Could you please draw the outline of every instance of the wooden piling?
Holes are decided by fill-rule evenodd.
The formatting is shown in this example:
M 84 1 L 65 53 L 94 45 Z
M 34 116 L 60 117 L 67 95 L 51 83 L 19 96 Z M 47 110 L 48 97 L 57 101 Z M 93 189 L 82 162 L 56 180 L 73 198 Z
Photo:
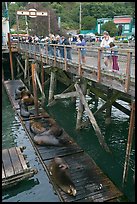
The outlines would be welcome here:
M 12 53 L 11 46 L 10 37 L 10 33 L 8 33 L 8 44 L 9 48 L 10 62 L 11 75 L 11 79 L 14 80 L 14 75 L 13 66 Z
M 97 81 L 100 82 L 101 76 L 101 48 L 99 48 L 98 51 L 98 68 L 97 77 Z
M 77 130 L 81 129 L 82 125 L 82 119 L 84 108 L 84 106 L 81 101 L 79 97 L 79 102 L 77 114 L 76 129 Z M 84 80 L 82 80 L 81 83 L 81 89 L 84 95 L 86 94 L 86 83 L 85 85 Z M 78 95 L 78 94 L 76 91 L 77 95 Z
M 112 104 L 111 104 L 107 106 L 106 111 L 106 115 L 105 122 L 106 124 L 110 124 L 111 122 L 111 114 L 112 108 Z M 110 99 L 113 94 L 113 90 L 108 88 L 108 92 L 107 96 L 108 100 Z
M 27 76 L 28 64 L 28 54 L 26 52 L 25 57 L 25 67 L 24 76 L 24 80 L 25 80 Z
M 123 185 L 127 180 L 128 170 L 130 155 L 132 144 L 133 134 L 135 119 L 135 101 L 133 101 L 131 106 L 131 110 L 130 123 L 129 127 L 128 138 L 126 152 L 124 167 L 123 176 Z
M 35 107 L 36 115 L 38 115 L 38 104 L 37 91 L 36 75 L 36 64 L 32 63 L 31 65 L 32 75 L 32 80 L 33 88 L 34 102 Z
M 80 77 L 82 75 L 81 64 L 81 51 L 79 47 L 78 50 L 78 65 L 79 63 L 78 69 L 78 73 Z
M 51 71 L 50 81 L 49 94 L 48 103 L 51 103 L 54 98 L 54 94 L 55 82 L 55 72 L 53 71 Z
M 44 93 L 44 88 L 45 74 L 43 64 L 42 58 L 42 54 L 41 57 L 41 78 L 42 90 Z
M 130 80 L 130 76 L 131 64 L 132 52 L 130 51 L 128 51 L 127 57 L 127 61 L 126 74 L 125 87 L 125 92 L 128 92 L 129 88 Z
M 105 141 L 103 135 L 102 135 L 99 127 L 95 119 L 93 114 L 89 108 L 85 98 L 83 94 L 81 89 L 77 83 L 75 85 L 76 90 L 78 93 L 81 101 L 84 106 L 85 109 L 91 123 L 95 131 L 98 138 L 100 145 L 106 150 L 104 151 L 110 152 L 110 150 Z

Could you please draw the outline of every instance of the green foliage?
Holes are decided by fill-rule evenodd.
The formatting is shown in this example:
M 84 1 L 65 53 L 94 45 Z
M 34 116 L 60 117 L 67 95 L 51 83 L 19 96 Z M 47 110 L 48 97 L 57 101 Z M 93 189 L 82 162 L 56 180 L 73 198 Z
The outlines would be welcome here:
M 94 17 L 90 16 L 86 16 L 82 18 L 82 29 L 86 30 L 90 30 L 95 29 L 96 23 L 96 19 Z
M 54 12 L 54 16 L 51 16 L 52 20 L 51 26 L 53 31 L 55 29 L 52 27 L 57 27 L 56 23 L 59 16 L 61 17 L 61 28 L 70 29 L 79 29 L 80 4 L 80 2 L 15 2 L 15 4 L 11 4 L 11 2 L 8 2 L 9 17 L 10 23 L 10 27 L 11 29 L 13 25 L 16 25 L 16 11 L 19 10 L 27 10 L 30 8 L 35 8 L 38 10 L 48 10 L 50 9 Z M 114 16 L 129 15 L 131 15 L 134 19 L 135 17 L 135 2 L 81 2 L 81 11 L 82 25 L 82 29 L 94 29 L 95 25 L 95 19 L 100 18 L 113 18 Z M 44 23 L 43 20 L 38 24 L 43 25 L 43 29 L 42 27 L 41 29 L 39 25 L 36 26 L 38 32 L 42 32 L 46 34 L 48 29 L 48 24 L 46 18 Z M 19 21 L 20 29 L 24 29 L 25 25 L 25 22 L 24 18 L 19 17 Z M 28 17 L 28 21 L 29 25 L 30 26 L 36 22 Z M 2 14 L 4 14 L 5 4 L 5 2 L 2 2 Z M 105 30 L 111 31 L 112 34 L 116 33 L 115 29 L 113 27 L 113 31 L 112 33 L 111 28 L 109 29 L 110 30 L 106 29 Z M 33 29 L 35 33 L 35 26 L 33 26 Z
M 104 30 L 105 32 L 105 30 L 109 32 L 110 36 L 112 36 L 116 35 L 116 34 L 118 31 L 118 29 L 113 21 L 110 21 L 106 22 L 106 23 L 102 25 L 102 30 Z

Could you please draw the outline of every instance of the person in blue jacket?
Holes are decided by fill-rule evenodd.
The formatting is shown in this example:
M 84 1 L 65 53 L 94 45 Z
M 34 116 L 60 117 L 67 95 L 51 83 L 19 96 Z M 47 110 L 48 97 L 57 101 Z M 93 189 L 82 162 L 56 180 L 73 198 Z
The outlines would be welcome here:
M 79 35 L 78 38 L 76 45 L 79 46 L 86 46 L 86 42 L 83 36 L 81 35 Z M 87 63 L 86 62 L 86 48 L 84 47 L 82 48 L 81 49 L 81 59 L 83 64 Z

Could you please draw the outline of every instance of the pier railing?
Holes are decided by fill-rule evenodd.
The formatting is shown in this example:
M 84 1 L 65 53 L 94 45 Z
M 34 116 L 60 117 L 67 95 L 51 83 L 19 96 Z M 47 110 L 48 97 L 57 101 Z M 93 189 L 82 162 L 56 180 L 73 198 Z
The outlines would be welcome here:
M 93 81 L 102 82 L 102 76 L 107 77 L 107 79 L 110 77 L 117 80 L 117 82 L 120 81 L 120 84 L 117 86 L 120 87 L 122 82 L 122 86 L 124 86 L 124 91 L 121 89 L 123 92 L 127 93 L 132 82 L 132 86 L 134 87 L 135 79 L 135 53 L 133 49 L 122 49 L 118 48 L 117 53 L 118 59 L 117 59 L 119 67 L 119 71 L 116 71 L 112 69 L 112 64 L 108 67 L 105 66 L 104 61 L 104 54 L 105 54 L 114 50 L 112 49 L 108 49 L 104 50 L 99 47 L 93 46 L 61 45 L 57 44 L 39 43 L 33 43 L 19 42 L 18 45 L 18 51 L 21 52 L 28 53 L 30 57 L 34 58 L 35 59 L 42 59 L 44 63 L 48 64 L 54 67 L 56 67 L 60 66 L 63 70 L 82 76 L 86 78 L 91 79 L 91 75 Z M 82 64 L 81 55 L 81 49 L 84 49 L 82 48 L 86 49 L 86 62 Z M 112 79 L 111 81 L 107 80 L 107 83 L 111 83 Z M 134 92 L 133 88 L 132 88 L 131 92 Z M 75 71 L 72 70 L 76 67 Z M 113 79 L 113 81 L 115 84 L 116 82 Z M 130 95 L 134 95 L 133 93 Z M 105 82 L 105 77 L 104 80 Z

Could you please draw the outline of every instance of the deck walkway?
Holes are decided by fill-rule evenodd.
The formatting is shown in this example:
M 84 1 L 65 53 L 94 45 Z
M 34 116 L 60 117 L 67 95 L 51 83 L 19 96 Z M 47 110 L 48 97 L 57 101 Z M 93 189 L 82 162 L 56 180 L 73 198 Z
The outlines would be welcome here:
M 21 85 L 24 85 L 21 80 L 12 80 L 10 81 L 4 81 L 4 85 L 10 100 L 14 108 L 17 113 L 20 120 L 39 158 L 53 186 L 61 201 L 64 202 L 107 202 L 114 200 L 123 196 L 123 193 L 119 191 L 115 185 L 111 181 L 101 170 L 96 164 L 91 157 L 88 156 L 81 147 L 77 145 L 73 139 L 63 130 L 63 135 L 71 140 L 71 144 L 67 146 L 60 147 L 46 146 L 41 146 L 34 144 L 33 139 L 34 135 L 30 131 L 29 126 L 30 120 L 24 120 L 20 115 L 19 108 L 17 104 L 19 102 L 14 100 L 14 93 L 16 88 Z M 77 192 L 76 197 L 70 196 L 65 193 L 57 186 L 56 186 L 49 173 L 48 164 L 55 156 L 59 156 L 63 158 L 68 163 L 72 177 L 72 179 L 76 187 Z M 31 111 L 35 114 L 34 108 L 33 106 Z
M 20 147 L 13 147 L 9 149 L 3 149 L 2 152 L 2 188 L 4 189 L 12 186 L 23 180 L 32 176 L 36 173 L 37 173 L 36 169 L 31 169 L 33 168 L 28 167 L 27 162 L 24 157 L 22 153 L 22 148 Z

